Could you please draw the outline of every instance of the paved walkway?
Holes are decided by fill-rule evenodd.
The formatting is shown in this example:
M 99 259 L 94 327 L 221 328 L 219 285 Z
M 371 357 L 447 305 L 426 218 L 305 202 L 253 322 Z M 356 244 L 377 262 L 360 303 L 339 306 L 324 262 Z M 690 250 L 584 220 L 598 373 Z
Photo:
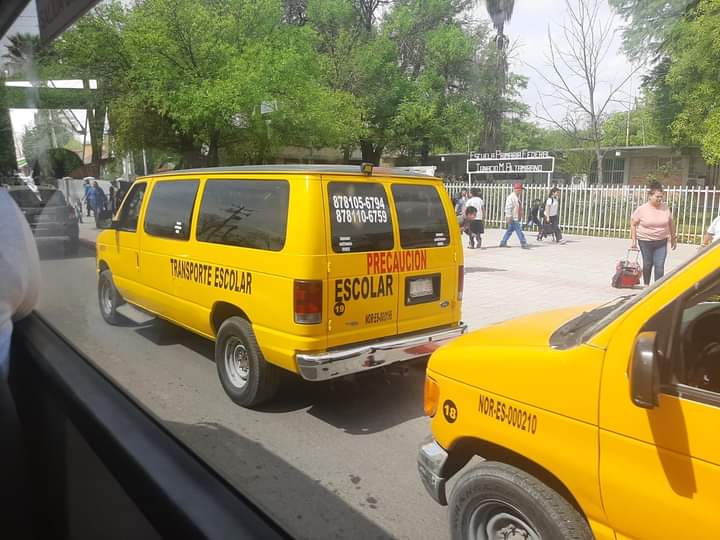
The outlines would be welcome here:
M 559 245 L 549 240 L 535 241 L 536 233 L 526 234 L 532 249 L 522 250 L 515 235 L 509 242 L 510 248 L 498 248 L 504 230 L 489 229 L 483 237 L 483 248 L 479 250 L 465 249 L 465 279 L 463 319 L 473 328 L 529 313 L 572 305 L 606 302 L 629 291 L 611 288 L 610 283 L 617 261 L 624 256 L 629 245 L 629 239 L 605 238 L 567 235 L 567 244 Z M 666 272 L 694 255 L 698 246 L 680 244 L 676 251 L 670 251 L 666 264 Z M 467 244 L 467 236 L 463 236 L 463 245 Z
M 476 250 L 465 249 L 465 279 L 463 319 L 471 329 L 529 313 L 576 304 L 602 303 L 628 292 L 612 288 L 610 282 L 617 260 L 625 254 L 630 240 L 567 235 L 567 244 L 559 245 L 549 240 L 537 242 L 533 233 L 527 235 L 532 249 L 522 251 L 515 236 L 509 241 L 510 248 L 498 248 L 503 230 L 489 229 L 483 237 L 483 249 Z M 676 251 L 670 251 L 666 265 L 666 272 L 696 254 L 697 246 L 680 244 Z M 84 242 L 93 246 L 99 230 L 95 229 L 94 222 L 87 221 L 80 225 L 80 237 Z M 467 236 L 463 236 L 463 246 L 467 244 Z

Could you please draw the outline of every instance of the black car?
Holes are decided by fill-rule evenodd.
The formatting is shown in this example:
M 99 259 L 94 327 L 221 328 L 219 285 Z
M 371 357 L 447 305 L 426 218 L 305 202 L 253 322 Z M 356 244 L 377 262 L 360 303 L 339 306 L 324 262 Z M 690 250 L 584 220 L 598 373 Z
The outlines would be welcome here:
M 75 250 L 79 244 L 79 220 L 76 210 L 68 204 L 64 195 L 61 191 L 51 187 L 40 187 L 34 190 L 24 186 L 8 187 L 8 192 L 18 205 L 25 216 L 36 238 L 64 237 L 68 239 L 68 247 Z

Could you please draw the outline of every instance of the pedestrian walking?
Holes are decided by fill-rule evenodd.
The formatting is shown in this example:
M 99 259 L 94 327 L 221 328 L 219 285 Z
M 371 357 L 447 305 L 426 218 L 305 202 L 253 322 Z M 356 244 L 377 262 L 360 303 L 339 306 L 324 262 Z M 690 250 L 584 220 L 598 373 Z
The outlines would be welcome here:
M 477 187 L 470 190 L 470 197 L 465 204 L 465 212 L 466 232 L 470 238 L 469 246 L 471 249 L 480 248 L 482 243 L 482 235 L 484 232 L 484 203 L 480 191 Z M 472 208 L 474 211 L 471 218 L 467 211 Z
M 656 281 L 664 276 L 664 266 L 667 255 L 667 246 L 669 242 L 672 249 L 676 249 L 677 241 L 675 227 L 670 210 L 667 205 L 663 202 L 664 194 L 662 186 L 654 181 L 649 187 L 648 196 L 648 202 L 638 207 L 631 216 L 631 248 L 636 250 L 639 246 L 643 261 L 643 280 L 645 285 L 649 285 L 653 273 Z
M 500 247 L 510 247 L 506 244 L 514 232 L 517 235 L 523 249 L 529 249 L 526 238 L 523 233 L 522 222 L 523 224 L 524 211 L 521 197 L 524 189 L 522 183 L 518 182 L 513 184 L 513 192 L 508 195 L 505 204 L 505 217 L 507 229 L 500 243 Z
M 90 179 L 86 177 L 84 180 L 83 188 L 84 190 L 83 199 L 82 199 L 85 204 L 87 213 L 87 217 L 91 217 L 91 211 L 93 205 L 91 201 L 92 186 L 90 183 Z
M 720 240 L 720 216 L 717 216 L 711 223 L 704 236 L 702 245 L 706 246 L 713 242 Z
M 535 199 L 532 201 L 532 205 L 528 213 L 528 218 L 526 223 L 525 228 L 529 230 L 530 226 L 533 225 L 537 226 L 539 231 L 542 232 L 542 220 L 543 212 L 540 199 Z
M 464 228 L 465 213 L 466 203 L 469 198 L 468 188 L 463 188 L 459 197 L 454 200 L 455 213 L 457 217 L 458 223 L 462 232 Z
M 550 225 L 550 229 L 555 238 L 555 242 L 560 243 L 564 243 L 559 225 L 559 201 L 560 189 L 556 187 L 552 188 L 546 201 L 544 213 L 546 222 Z
M 109 188 L 108 200 L 108 204 L 109 208 L 113 215 L 114 215 L 117 207 L 117 196 L 115 188 L 111 185 Z
M 92 188 L 91 192 L 93 204 L 93 211 L 95 219 L 96 228 L 100 228 L 100 217 L 103 210 L 105 210 L 107 203 L 107 198 L 102 188 L 98 185 L 97 181 L 92 181 Z

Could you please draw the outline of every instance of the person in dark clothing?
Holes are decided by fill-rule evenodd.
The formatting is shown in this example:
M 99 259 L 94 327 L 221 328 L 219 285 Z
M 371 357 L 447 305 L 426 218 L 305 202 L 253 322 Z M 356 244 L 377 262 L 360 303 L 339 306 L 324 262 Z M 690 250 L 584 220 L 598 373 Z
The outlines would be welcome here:
M 542 232 L 542 223 L 543 211 L 541 206 L 541 202 L 539 199 L 535 199 L 532 201 L 532 205 L 528 212 L 528 220 L 524 228 L 528 229 L 532 225 L 537 226 L 539 231 Z
M 92 189 L 91 193 L 92 197 L 94 217 L 95 217 L 96 228 L 100 228 L 100 215 L 102 211 L 106 208 L 107 204 L 107 198 L 103 190 L 99 186 L 95 180 L 92 184 Z

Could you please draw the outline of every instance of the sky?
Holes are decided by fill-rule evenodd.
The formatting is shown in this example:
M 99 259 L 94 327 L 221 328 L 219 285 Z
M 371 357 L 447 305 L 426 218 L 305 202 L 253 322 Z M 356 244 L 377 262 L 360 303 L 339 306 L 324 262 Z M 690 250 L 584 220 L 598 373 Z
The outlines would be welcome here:
M 505 28 L 505 33 L 514 45 L 514 55 L 511 62 L 511 71 L 529 77 L 528 87 L 522 94 L 522 100 L 528 104 L 532 112 L 543 112 L 539 94 L 552 94 L 551 89 L 533 69 L 534 68 L 547 75 L 551 73 L 546 57 L 548 49 L 547 31 L 549 26 L 555 40 L 559 35 L 558 28 L 565 18 L 565 0 L 515 0 L 514 15 Z M 599 78 L 606 83 L 617 83 L 623 80 L 632 68 L 620 50 L 620 29 L 623 21 L 613 13 L 606 0 L 599 0 L 604 20 L 613 19 L 614 38 L 610 49 L 601 69 Z M 22 32 L 37 33 L 37 21 L 35 9 L 35 0 L 31 0 L 26 9 L 6 35 Z M 26 110 L 11 110 L 11 116 L 15 133 L 22 133 L 26 126 L 33 124 L 33 112 Z M 624 104 L 612 104 L 611 111 L 626 110 L 627 104 L 637 92 L 640 78 L 637 74 L 627 86 L 622 95 Z M 564 109 L 551 99 L 545 99 L 545 104 L 549 109 L 552 116 L 558 118 L 562 117 Z M 478 5 L 474 13 L 479 17 L 488 19 L 483 0 L 477 0 Z M 542 125 L 549 125 L 546 121 L 536 117 L 531 118 Z M 606 94 L 608 90 L 602 90 L 601 94 Z

